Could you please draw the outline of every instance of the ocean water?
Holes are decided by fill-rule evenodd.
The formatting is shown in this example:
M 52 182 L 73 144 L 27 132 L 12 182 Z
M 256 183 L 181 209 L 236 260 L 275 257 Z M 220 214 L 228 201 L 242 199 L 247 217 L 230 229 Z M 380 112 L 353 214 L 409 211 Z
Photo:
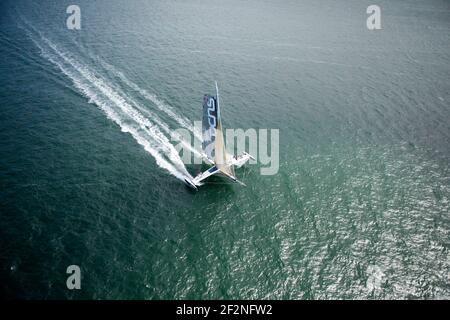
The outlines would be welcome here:
M 0 288 L 2 297 L 34 299 L 269 299 L 450 299 L 450 2 L 435 0 L 380 1 L 382 30 L 367 30 L 367 8 L 373 1 L 197 1 L 75 1 L 81 7 L 81 30 L 66 29 L 67 7 L 73 1 L 2 1 L 0 5 Z M 214 93 L 214 80 L 220 82 L 223 124 L 227 128 L 280 129 L 279 173 L 268 176 L 260 175 L 261 162 L 236 171 L 247 188 L 214 179 L 195 193 L 182 183 L 184 176 L 194 175 L 199 166 L 183 164 L 169 133 L 178 128 L 192 129 L 193 121 L 200 120 L 203 93 Z M 81 266 L 81 290 L 66 289 L 66 269 L 70 265 Z

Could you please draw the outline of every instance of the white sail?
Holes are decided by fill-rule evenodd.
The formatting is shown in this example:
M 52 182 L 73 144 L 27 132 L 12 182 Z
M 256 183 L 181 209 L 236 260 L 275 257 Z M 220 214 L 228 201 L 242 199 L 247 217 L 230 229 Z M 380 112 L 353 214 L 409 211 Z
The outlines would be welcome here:
M 250 159 L 254 159 L 252 156 L 246 153 L 237 157 L 234 157 L 227 152 L 225 144 L 220 112 L 219 93 L 218 87 L 216 81 L 216 97 L 205 94 L 203 100 L 202 134 L 202 149 L 208 161 L 213 163 L 214 166 L 192 179 L 185 179 L 186 184 L 195 189 L 202 184 L 201 181 L 215 174 L 221 174 L 240 184 L 246 185 L 236 179 L 235 174 L 234 166 L 241 166 Z

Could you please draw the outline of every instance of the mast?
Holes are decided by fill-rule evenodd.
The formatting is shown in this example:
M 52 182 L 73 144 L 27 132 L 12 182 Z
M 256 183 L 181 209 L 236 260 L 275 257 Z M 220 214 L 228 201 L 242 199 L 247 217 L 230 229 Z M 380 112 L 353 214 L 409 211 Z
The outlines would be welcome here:
M 216 92 L 217 108 L 218 119 L 222 119 L 220 117 L 220 113 L 219 98 L 219 91 L 217 81 L 215 81 Z

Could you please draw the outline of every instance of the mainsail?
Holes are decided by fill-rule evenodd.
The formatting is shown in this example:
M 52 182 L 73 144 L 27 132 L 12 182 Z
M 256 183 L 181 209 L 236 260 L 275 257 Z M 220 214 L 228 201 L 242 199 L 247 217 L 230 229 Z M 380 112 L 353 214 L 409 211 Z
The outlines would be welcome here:
M 226 176 L 233 181 L 246 186 L 235 177 L 234 166 L 240 167 L 250 159 L 256 160 L 251 155 L 245 152 L 241 155 L 237 156 L 230 155 L 226 150 L 225 146 L 223 130 L 220 113 L 219 94 L 218 87 L 216 81 L 216 96 L 204 95 L 203 100 L 202 135 L 202 149 L 205 156 L 213 166 L 206 171 L 199 174 L 194 179 L 186 178 L 185 179 L 186 184 L 190 187 L 197 190 L 197 187 L 203 185 L 203 181 L 212 175 L 219 174 Z
M 215 97 L 208 95 L 204 95 L 203 102 L 203 108 L 202 131 L 202 137 L 203 139 L 202 144 L 202 148 L 208 159 L 213 162 L 215 157 L 215 145 L 217 126 L 218 119 L 218 115 L 217 102 Z
M 230 164 L 230 156 L 227 152 L 225 146 L 219 106 L 219 94 L 216 82 L 216 97 L 208 95 L 204 95 L 203 108 L 202 131 L 203 143 L 202 141 L 202 148 L 209 160 L 214 161 L 217 167 L 222 173 L 233 176 L 235 175 L 233 167 Z

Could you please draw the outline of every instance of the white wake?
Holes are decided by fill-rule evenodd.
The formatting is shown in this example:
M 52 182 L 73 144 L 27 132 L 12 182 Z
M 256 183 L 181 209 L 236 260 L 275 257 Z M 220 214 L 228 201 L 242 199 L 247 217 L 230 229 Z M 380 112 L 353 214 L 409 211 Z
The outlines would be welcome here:
M 107 117 L 117 124 L 123 132 L 128 132 L 155 159 L 156 163 L 176 177 L 182 180 L 186 177 L 192 178 L 187 171 L 183 162 L 176 149 L 169 139 L 171 132 L 170 128 L 153 113 L 147 110 L 125 94 L 104 77 L 75 58 L 54 43 L 28 23 L 24 21 L 27 26 L 23 28 L 33 42 L 41 50 L 41 55 L 54 65 L 73 82 L 74 86 L 85 96 L 105 113 Z M 176 114 L 173 110 L 161 107 L 167 113 L 185 127 L 189 127 L 189 123 Z M 148 99 L 152 98 L 157 107 L 157 97 L 141 89 Z M 127 79 L 122 73 L 123 79 Z
M 194 130 L 192 123 L 187 119 L 179 115 L 174 111 L 172 107 L 162 101 L 154 94 L 150 93 L 146 90 L 141 88 L 135 83 L 128 79 L 121 71 L 117 70 L 117 68 L 101 59 L 100 57 L 96 57 L 97 61 L 99 61 L 103 67 L 111 72 L 116 76 L 125 84 L 132 89 L 137 92 L 143 97 L 157 106 L 158 109 L 165 113 L 171 118 L 175 120 L 178 124 L 193 133 L 197 139 L 201 140 L 201 133 Z

